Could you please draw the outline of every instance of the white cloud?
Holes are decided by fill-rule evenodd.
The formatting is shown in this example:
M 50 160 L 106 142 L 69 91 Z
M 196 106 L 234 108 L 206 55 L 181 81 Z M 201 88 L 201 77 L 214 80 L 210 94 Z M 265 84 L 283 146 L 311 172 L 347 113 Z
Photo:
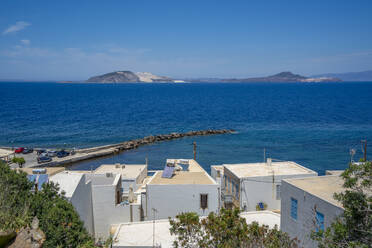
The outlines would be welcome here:
M 28 46 L 26 45 L 30 45 L 30 40 L 26 39 L 24 39 L 20 41 L 22 44 Z
M 9 34 L 11 33 L 15 33 L 26 28 L 26 27 L 31 25 L 32 24 L 27 22 L 21 21 L 19 21 L 15 24 L 10 26 L 5 30 L 3 31 L 3 35 Z

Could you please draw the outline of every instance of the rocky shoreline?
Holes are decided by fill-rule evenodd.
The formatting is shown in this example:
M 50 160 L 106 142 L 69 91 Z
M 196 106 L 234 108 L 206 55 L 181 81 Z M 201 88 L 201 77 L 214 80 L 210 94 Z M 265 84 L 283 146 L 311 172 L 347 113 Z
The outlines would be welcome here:
M 164 134 L 152 136 L 148 136 L 141 139 L 130 140 L 122 143 L 102 146 L 90 148 L 80 149 L 76 151 L 81 153 L 88 152 L 94 152 L 105 149 L 111 148 L 115 148 L 119 152 L 128 150 L 135 149 L 141 146 L 150 144 L 163 141 L 167 141 L 171 140 L 178 139 L 185 137 L 200 136 L 214 135 L 223 134 L 233 133 L 236 131 L 232 129 L 222 129 L 214 130 L 211 129 L 207 130 L 191 131 L 184 133 L 179 133 L 175 132 L 168 134 Z
M 23 167 L 45 167 L 62 166 L 66 167 L 77 163 L 86 160 L 96 159 L 96 158 L 115 155 L 119 153 L 138 148 L 138 147 L 151 144 L 158 142 L 169 141 L 186 137 L 201 136 L 213 135 L 226 134 L 230 134 L 235 132 L 235 130 L 229 129 L 222 129 L 216 130 L 208 129 L 210 130 L 191 131 L 183 133 L 179 133 L 175 132 L 169 134 L 153 135 L 138 139 L 131 140 L 120 143 L 81 149 L 75 149 L 75 154 L 62 158 L 54 157 L 52 161 L 40 164 L 36 163 L 36 157 L 33 158 L 34 162 L 33 161 L 29 162 L 26 158 L 26 163 Z M 37 156 L 35 154 L 32 156 Z

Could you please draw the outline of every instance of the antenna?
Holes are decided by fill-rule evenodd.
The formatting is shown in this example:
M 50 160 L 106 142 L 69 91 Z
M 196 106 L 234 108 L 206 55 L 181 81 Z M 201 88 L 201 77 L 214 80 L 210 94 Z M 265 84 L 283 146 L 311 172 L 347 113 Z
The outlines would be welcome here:
M 263 159 L 264 157 L 264 161 L 263 161 L 265 164 L 266 160 L 266 148 L 264 148 L 264 152 L 263 157 L 264 155 Z
M 196 160 L 196 158 L 197 146 L 195 140 L 193 143 L 193 150 L 194 156 L 194 160 Z
M 362 145 L 364 142 L 364 147 L 362 146 L 364 157 L 363 158 L 365 163 L 367 160 L 367 140 L 365 139 L 366 140 L 361 140 Z

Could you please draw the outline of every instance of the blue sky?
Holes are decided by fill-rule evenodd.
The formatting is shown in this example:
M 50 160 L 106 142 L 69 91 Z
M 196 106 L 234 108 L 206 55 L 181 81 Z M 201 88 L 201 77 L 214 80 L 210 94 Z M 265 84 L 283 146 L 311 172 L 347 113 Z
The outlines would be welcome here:
M 216 0 L 158 1 L 127 0 L 113 1 L 92 0 L 86 1 L 58 1 L 2 0 L 0 4 L 0 79 L 61 80 L 82 80 L 94 75 L 117 70 L 148 71 L 158 74 L 176 77 L 243 77 L 267 75 L 287 70 L 306 75 L 330 72 L 342 72 L 372 70 L 372 1 L 364 0 L 274 1 L 220 1 Z

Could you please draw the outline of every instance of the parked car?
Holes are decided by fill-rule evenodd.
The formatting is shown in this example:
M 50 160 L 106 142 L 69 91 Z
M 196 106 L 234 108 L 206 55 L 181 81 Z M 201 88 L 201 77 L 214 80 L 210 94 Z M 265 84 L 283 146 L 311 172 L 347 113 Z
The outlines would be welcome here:
M 44 149 L 38 149 L 36 150 L 37 154 L 37 155 L 41 155 L 41 154 L 46 152 L 46 150 Z
M 33 153 L 34 149 L 33 151 L 33 148 L 24 148 L 23 152 L 22 153 L 24 154 Z
M 67 156 L 71 154 L 70 153 L 64 150 L 60 150 L 62 151 L 57 152 L 57 156 L 58 158 L 62 158 Z
M 52 158 L 47 156 L 39 156 L 37 159 L 38 163 L 41 164 L 39 163 L 44 163 L 52 161 Z
M 50 151 L 47 151 L 47 153 L 49 157 L 53 157 L 57 156 L 57 151 L 52 150 L 48 150 Z
M 24 147 L 18 147 L 20 148 L 16 148 L 14 152 L 17 153 L 22 153 L 24 151 Z

